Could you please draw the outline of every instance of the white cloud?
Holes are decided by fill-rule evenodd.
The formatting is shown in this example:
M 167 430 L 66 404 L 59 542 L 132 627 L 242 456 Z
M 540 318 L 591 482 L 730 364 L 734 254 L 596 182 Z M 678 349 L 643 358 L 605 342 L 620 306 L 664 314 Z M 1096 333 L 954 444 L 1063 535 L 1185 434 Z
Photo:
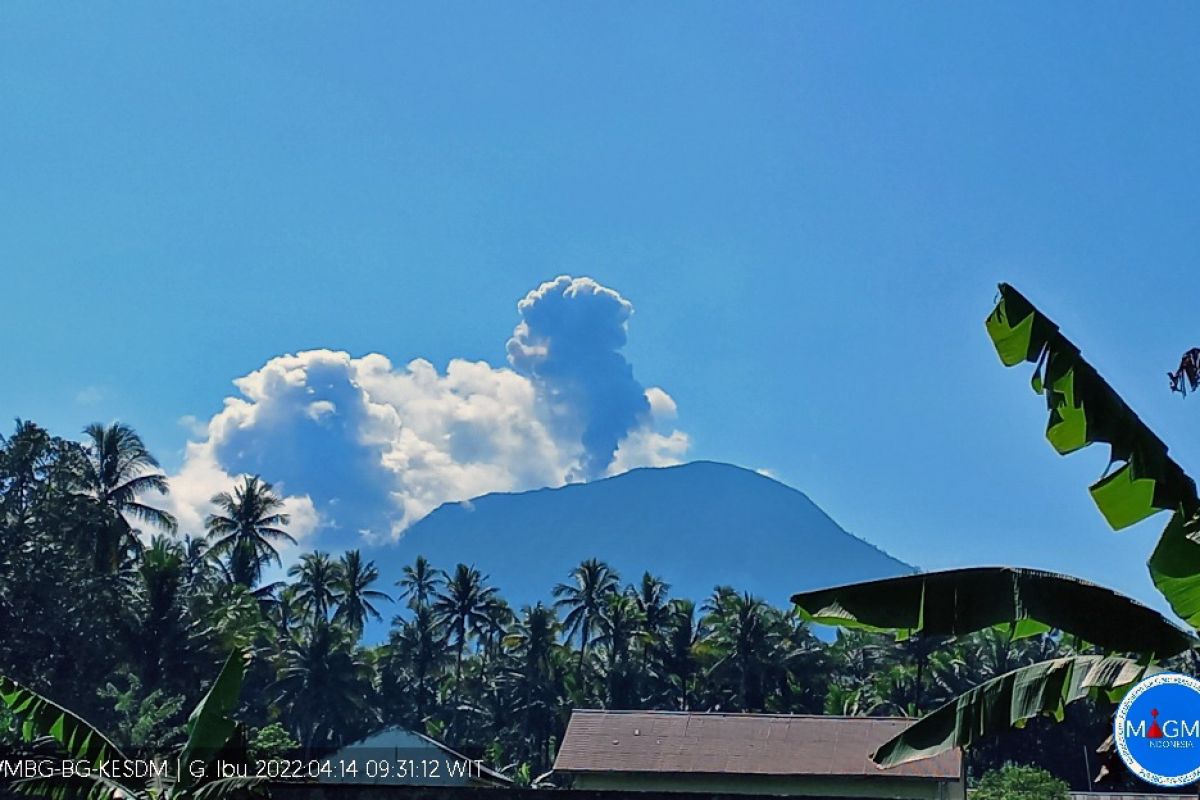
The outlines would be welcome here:
M 260 474 L 286 494 L 293 535 L 307 536 L 319 528 L 356 532 L 370 539 L 393 537 L 444 502 L 465 500 L 488 492 L 538 488 L 641 466 L 679 463 L 689 447 L 687 435 L 666 425 L 677 413 L 674 400 L 661 388 L 643 389 L 620 352 L 632 306 L 615 292 L 587 278 L 562 278 L 543 284 L 518 304 L 522 317 L 507 347 L 512 368 L 454 358 L 443 371 L 420 357 L 398 367 L 380 353 L 356 358 L 341 351 L 315 350 L 279 356 L 233 382 L 238 391 L 188 445 L 182 469 L 171 478 L 173 510 L 185 531 L 200 531 L 211 495 L 229 488 L 237 474 Z
M 178 473 L 170 477 L 170 493 L 160 504 L 176 517 L 181 531 L 199 535 L 204 529 L 204 519 L 214 508 L 210 498 L 222 492 L 228 491 L 244 476 L 228 474 L 216 461 L 209 443 L 188 442 L 184 464 Z M 285 486 L 276 486 L 284 495 L 284 511 L 289 517 L 288 532 L 302 545 L 320 525 L 320 517 L 311 498 L 306 495 L 287 495 Z
M 678 412 L 676 402 L 665 391 L 658 387 L 649 387 L 645 392 L 653 417 L 658 420 L 674 419 Z
M 93 385 L 89 385 L 77 392 L 74 399 L 77 404 L 85 406 L 94 406 L 98 405 L 106 399 L 106 392 L 100 387 Z

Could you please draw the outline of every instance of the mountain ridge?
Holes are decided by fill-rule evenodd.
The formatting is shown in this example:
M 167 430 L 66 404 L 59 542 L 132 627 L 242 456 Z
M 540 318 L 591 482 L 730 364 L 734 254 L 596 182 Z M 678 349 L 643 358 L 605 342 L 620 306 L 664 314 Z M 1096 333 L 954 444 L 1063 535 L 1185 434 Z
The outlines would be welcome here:
M 671 596 L 703 600 L 718 584 L 749 592 L 777 605 L 786 605 L 792 593 L 833 584 L 910 574 L 917 569 L 844 529 L 800 490 L 761 473 L 717 461 L 698 461 L 667 467 L 642 467 L 596 481 L 513 492 L 494 492 L 463 501 L 444 503 L 413 526 L 396 542 L 368 548 L 381 572 L 381 584 L 390 585 L 401 576 L 403 566 L 423 554 L 435 567 L 450 570 L 459 562 L 476 566 L 514 607 L 551 600 L 552 587 L 567 580 L 569 571 L 585 559 L 595 557 L 612 564 L 626 582 L 636 582 L 645 570 L 671 584 Z
M 842 532 L 870 547 L 886 557 L 894 560 L 916 571 L 916 567 L 910 565 L 881 547 L 858 535 L 841 527 L 824 509 L 800 490 L 767 473 L 730 463 L 709 459 L 698 460 L 658 467 L 652 466 L 635 467 L 624 472 L 587 482 L 573 482 L 554 487 L 542 487 L 521 490 L 488 492 L 465 500 L 447 501 L 440 504 L 426 516 L 431 516 L 448 507 L 469 507 L 478 501 L 494 497 L 518 497 L 565 490 L 593 485 L 615 480 L 638 473 L 653 471 L 667 471 L 695 467 L 706 467 L 727 468 L 756 475 L 777 485 L 788 491 L 796 493 L 812 504 L 831 522 L 841 528 Z M 402 542 L 409 531 L 405 531 L 396 543 Z M 419 520 L 413 527 L 421 525 Z

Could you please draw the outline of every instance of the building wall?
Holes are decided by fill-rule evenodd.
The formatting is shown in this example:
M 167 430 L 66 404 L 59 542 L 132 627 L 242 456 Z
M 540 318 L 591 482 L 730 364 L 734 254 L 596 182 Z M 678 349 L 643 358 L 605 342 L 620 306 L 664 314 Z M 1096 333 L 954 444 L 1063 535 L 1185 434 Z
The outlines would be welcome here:
M 961 780 L 952 781 L 912 778 L 897 778 L 884 775 L 856 777 L 821 776 L 719 775 L 631 773 L 582 773 L 574 775 L 574 787 L 587 790 L 677 792 L 872 798 L 894 798 L 898 800 L 965 800 L 965 788 Z

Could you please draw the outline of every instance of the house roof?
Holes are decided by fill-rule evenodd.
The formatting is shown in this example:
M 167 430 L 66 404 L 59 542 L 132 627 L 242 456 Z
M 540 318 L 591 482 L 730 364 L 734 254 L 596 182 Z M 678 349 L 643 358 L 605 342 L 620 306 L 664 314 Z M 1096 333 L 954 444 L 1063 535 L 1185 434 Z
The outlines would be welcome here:
M 596 772 L 767 775 L 862 776 L 878 775 L 958 781 L 962 774 L 962 753 L 958 750 L 881 771 L 869 758 L 870 752 L 912 724 L 912 719 L 894 718 L 631 711 L 574 710 L 553 769 L 566 773 Z
M 354 756 L 355 750 L 364 754 L 365 759 L 379 757 L 371 751 L 388 750 L 407 750 L 417 747 L 426 747 L 438 750 L 453 761 L 468 762 L 472 760 L 443 743 L 424 734 L 398 726 L 391 726 L 379 730 L 358 741 L 344 746 L 324 760 L 331 761 L 350 761 Z M 480 764 L 477 771 L 469 776 L 474 780 L 501 785 L 510 785 L 514 782 L 508 777 L 485 765 Z

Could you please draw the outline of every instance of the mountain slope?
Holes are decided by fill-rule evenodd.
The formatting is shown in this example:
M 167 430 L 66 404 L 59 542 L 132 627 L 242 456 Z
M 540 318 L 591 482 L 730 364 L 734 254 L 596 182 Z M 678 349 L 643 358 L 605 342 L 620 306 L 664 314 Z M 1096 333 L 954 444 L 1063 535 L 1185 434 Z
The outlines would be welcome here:
M 910 573 L 914 569 L 844 530 L 801 492 L 763 475 L 731 465 L 709 462 L 695 462 L 675 467 L 637 469 L 609 479 L 514 494 L 489 494 L 464 503 L 445 504 L 412 527 L 398 543 L 371 549 L 370 556 L 380 565 L 382 582 L 392 583 L 418 554 L 424 555 L 437 567 L 450 570 L 459 561 L 477 566 L 515 607 L 550 598 L 550 591 L 582 560 L 595 556 L 618 568 L 625 582 L 636 582 L 646 569 L 670 582 L 672 596 L 703 600 L 718 583 L 757 594 L 776 604 L 785 604 L 793 592 L 834 584 Z

